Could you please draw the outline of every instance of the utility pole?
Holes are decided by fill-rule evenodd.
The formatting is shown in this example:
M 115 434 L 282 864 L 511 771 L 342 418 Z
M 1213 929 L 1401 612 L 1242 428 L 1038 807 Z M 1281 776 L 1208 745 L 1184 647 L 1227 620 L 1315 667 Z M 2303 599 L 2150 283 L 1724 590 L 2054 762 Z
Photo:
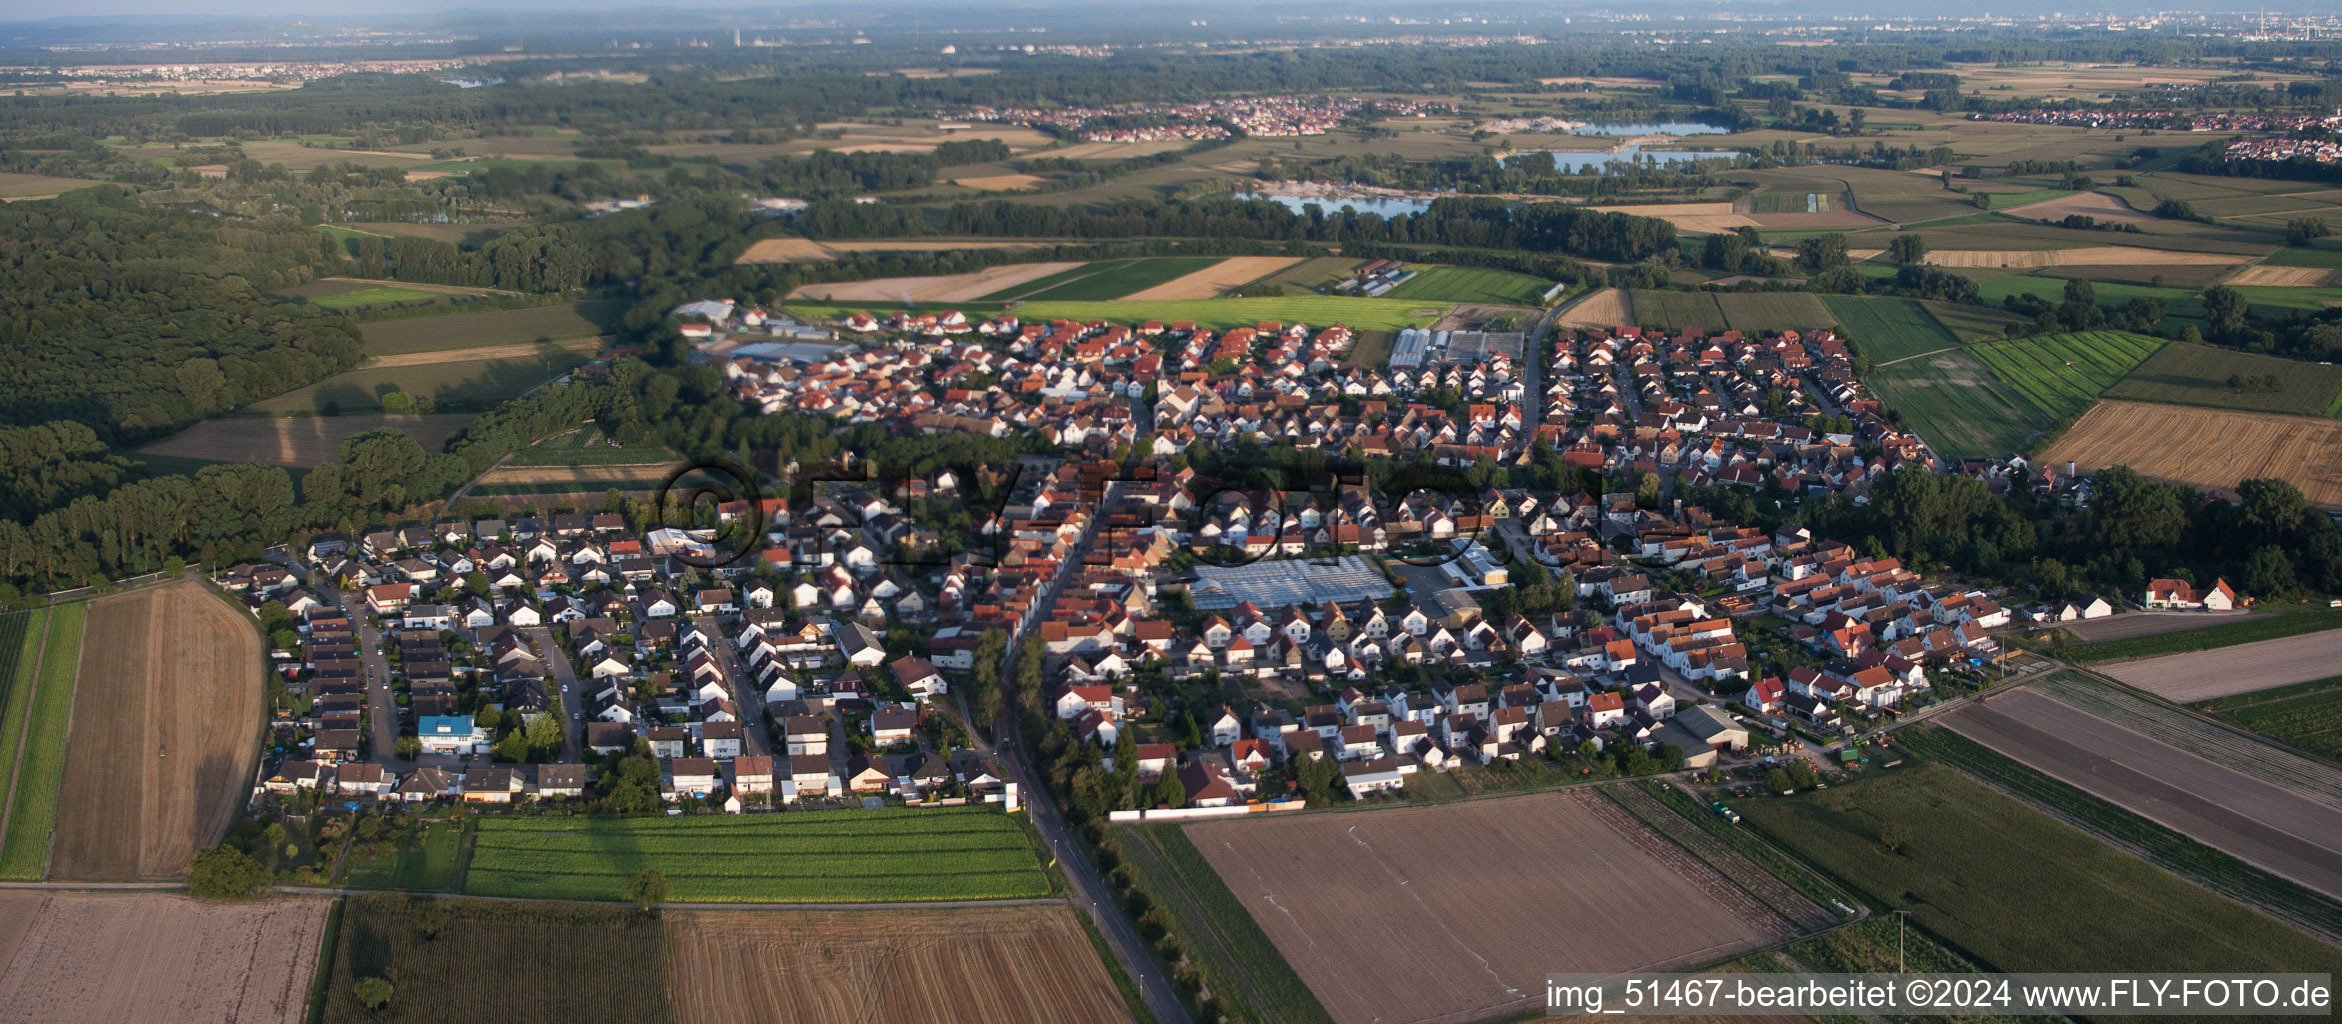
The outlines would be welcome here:
M 1900 910 L 1894 910 L 1899 922 L 1898 933 L 1898 973 L 1907 973 L 1904 961 L 1904 933 L 1907 925 L 1908 911 Z

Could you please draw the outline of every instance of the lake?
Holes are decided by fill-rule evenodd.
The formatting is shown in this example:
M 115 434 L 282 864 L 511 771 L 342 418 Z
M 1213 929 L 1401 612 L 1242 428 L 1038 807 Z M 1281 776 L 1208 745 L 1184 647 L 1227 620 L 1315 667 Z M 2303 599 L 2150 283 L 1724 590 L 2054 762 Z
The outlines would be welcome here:
M 1696 122 L 1654 122 L 1648 123 L 1592 124 L 1584 125 L 1571 133 L 1577 135 L 1625 137 L 1660 134 L 1679 136 L 1714 134 L 1728 134 L 1730 129 Z
M 1630 145 L 1615 153 L 1603 151 L 1552 151 L 1556 165 L 1566 173 L 1574 173 L 1589 163 L 1599 169 L 1605 169 L 1614 164 L 1635 163 L 1639 157 L 1647 156 L 1663 165 L 1697 160 L 1734 158 L 1745 155 L 1735 150 L 1645 150 L 1639 145 Z
M 1237 200 L 1262 199 L 1281 204 L 1296 212 L 1302 212 L 1305 205 L 1314 203 L 1320 206 L 1328 216 L 1338 215 L 1343 207 L 1351 207 L 1361 214 L 1372 213 L 1388 217 L 1411 214 L 1419 214 L 1427 211 L 1431 201 L 1426 199 L 1362 197 L 1325 198 L 1256 193 L 1241 191 L 1232 194 Z

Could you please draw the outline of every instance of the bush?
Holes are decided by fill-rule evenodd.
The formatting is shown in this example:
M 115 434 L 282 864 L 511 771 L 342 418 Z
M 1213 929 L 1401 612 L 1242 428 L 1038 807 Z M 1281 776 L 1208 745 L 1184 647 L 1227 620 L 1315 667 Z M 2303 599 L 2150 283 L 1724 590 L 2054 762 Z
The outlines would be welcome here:
M 257 861 L 240 849 L 223 844 L 200 852 L 193 858 L 189 888 L 194 896 L 215 899 L 247 899 L 259 894 L 269 882 L 270 875 Z

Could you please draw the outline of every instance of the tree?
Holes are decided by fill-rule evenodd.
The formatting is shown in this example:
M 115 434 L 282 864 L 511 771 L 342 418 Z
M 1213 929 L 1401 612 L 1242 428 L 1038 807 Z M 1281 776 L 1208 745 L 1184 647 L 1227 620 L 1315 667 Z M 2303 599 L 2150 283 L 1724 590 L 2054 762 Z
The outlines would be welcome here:
M 246 899 L 258 894 L 269 882 L 269 874 L 257 861 L 240 849 L 223 844 L 197 853 L 192 862 L 189 889 L 194 896 L 215 899 Z
M 2066 304 L 2076 306 L 2095 306 L 2096 300 L 2094 285 L 2086 279 L 2075 278 L 2067 281 L 2064 287 L 2063 293 Z
M 1891 854 L 1898 853 L 1910 838 L 1909 828 L 1898 822 L 1890 822 L 1881 829 L 1879 840 L 1881 847 Z
M 662 870 L 655 868 L 645 868 L 636 872 L 630 880 L 627 889 L 627 898 L 646 912 L 669 900 L 671 887 Z
M 1897 235 L 1890 239 L 1888 250 L 1889 258 L 1895 263 L 1902 266 L 1912 266 L 1921 264 L 1928 250 L 1924 238 L 1917 234 L 1906 233 Z
M 1655 472 L 1645 472 L 1637 484 L 1636 499 L 1639 506 L 1649 509 L 1656 508 L 1660 502 L 1662 486 L 1662 482 Z
M 1846 236 L 1841 233 L 1829 233 L 1800 240 L 1797 247 L 1799 265 L 1808 271 L 1816 272 L 1846 265 L 1848 261 Z
M 2232 287 L 2216 285 L 2201 292 L 2204 315 L 2212 337 L 2217 339 L 2231 336 L 2244 328 L 2248 306 L 2243 296 Z
M 1185 789 L 1176 772 L 1166 770 L 1158 781 L 1156 787 L 1156 802 L 1166 807 L 1175 809 L 1184 807 L 1186 798 Z
M 448 919 L 445 911 L 435 899 L 421 899 L 416 901 L 418 905 L 409 916 L 410 922 L 426 942 L 434 939 L 446 926 Z
M 380 977 L 368 977 L 358 981 L 352 988 L 353 996 L 368 1010 L 378 1012 L 386 1008 L 392 1000 L 394 989 L 390 982 Z
M 394 747 L 398 757 L 411 760 L 420 755 L 422 749 L 418 736 L 400 736 L 394 742 Z
M 2297 585 L 2292 561 L 2283 548 L 2276 545 L 2266 545 L 2254 550 L 2247 560 L 2244 576 L 2246 589 L 2254 594 L 2266 596 L 2289 592 Z

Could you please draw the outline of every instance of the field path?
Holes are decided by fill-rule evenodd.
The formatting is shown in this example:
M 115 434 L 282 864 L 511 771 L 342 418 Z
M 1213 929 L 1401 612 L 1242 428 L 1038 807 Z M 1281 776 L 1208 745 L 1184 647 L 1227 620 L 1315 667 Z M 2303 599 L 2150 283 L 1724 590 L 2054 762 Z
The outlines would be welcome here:
M 5 835 L 9 819 L 13 812 L 13 799 L 16 777 L 22 762 L 24 741 L 29 738 L 29 725 L 33 698 L 36 694 L 42 660 L 45 659 L 48 632 L 54 616 L 49 610 L 43 609 L 42 640 L 34 665 L 24 706 L 26 710 L 17 726 L 19 732 L 15 758 L 8 767 L 8 785 L 5 791 L 0 793 L 0 837 Z
M 1875 364 L 1874 368 L 1881 368 L 1901 363 L 1937 355 L 1945 352 L 1954 351 L 1965 346 L 1952 346 L 1911 355 Z

